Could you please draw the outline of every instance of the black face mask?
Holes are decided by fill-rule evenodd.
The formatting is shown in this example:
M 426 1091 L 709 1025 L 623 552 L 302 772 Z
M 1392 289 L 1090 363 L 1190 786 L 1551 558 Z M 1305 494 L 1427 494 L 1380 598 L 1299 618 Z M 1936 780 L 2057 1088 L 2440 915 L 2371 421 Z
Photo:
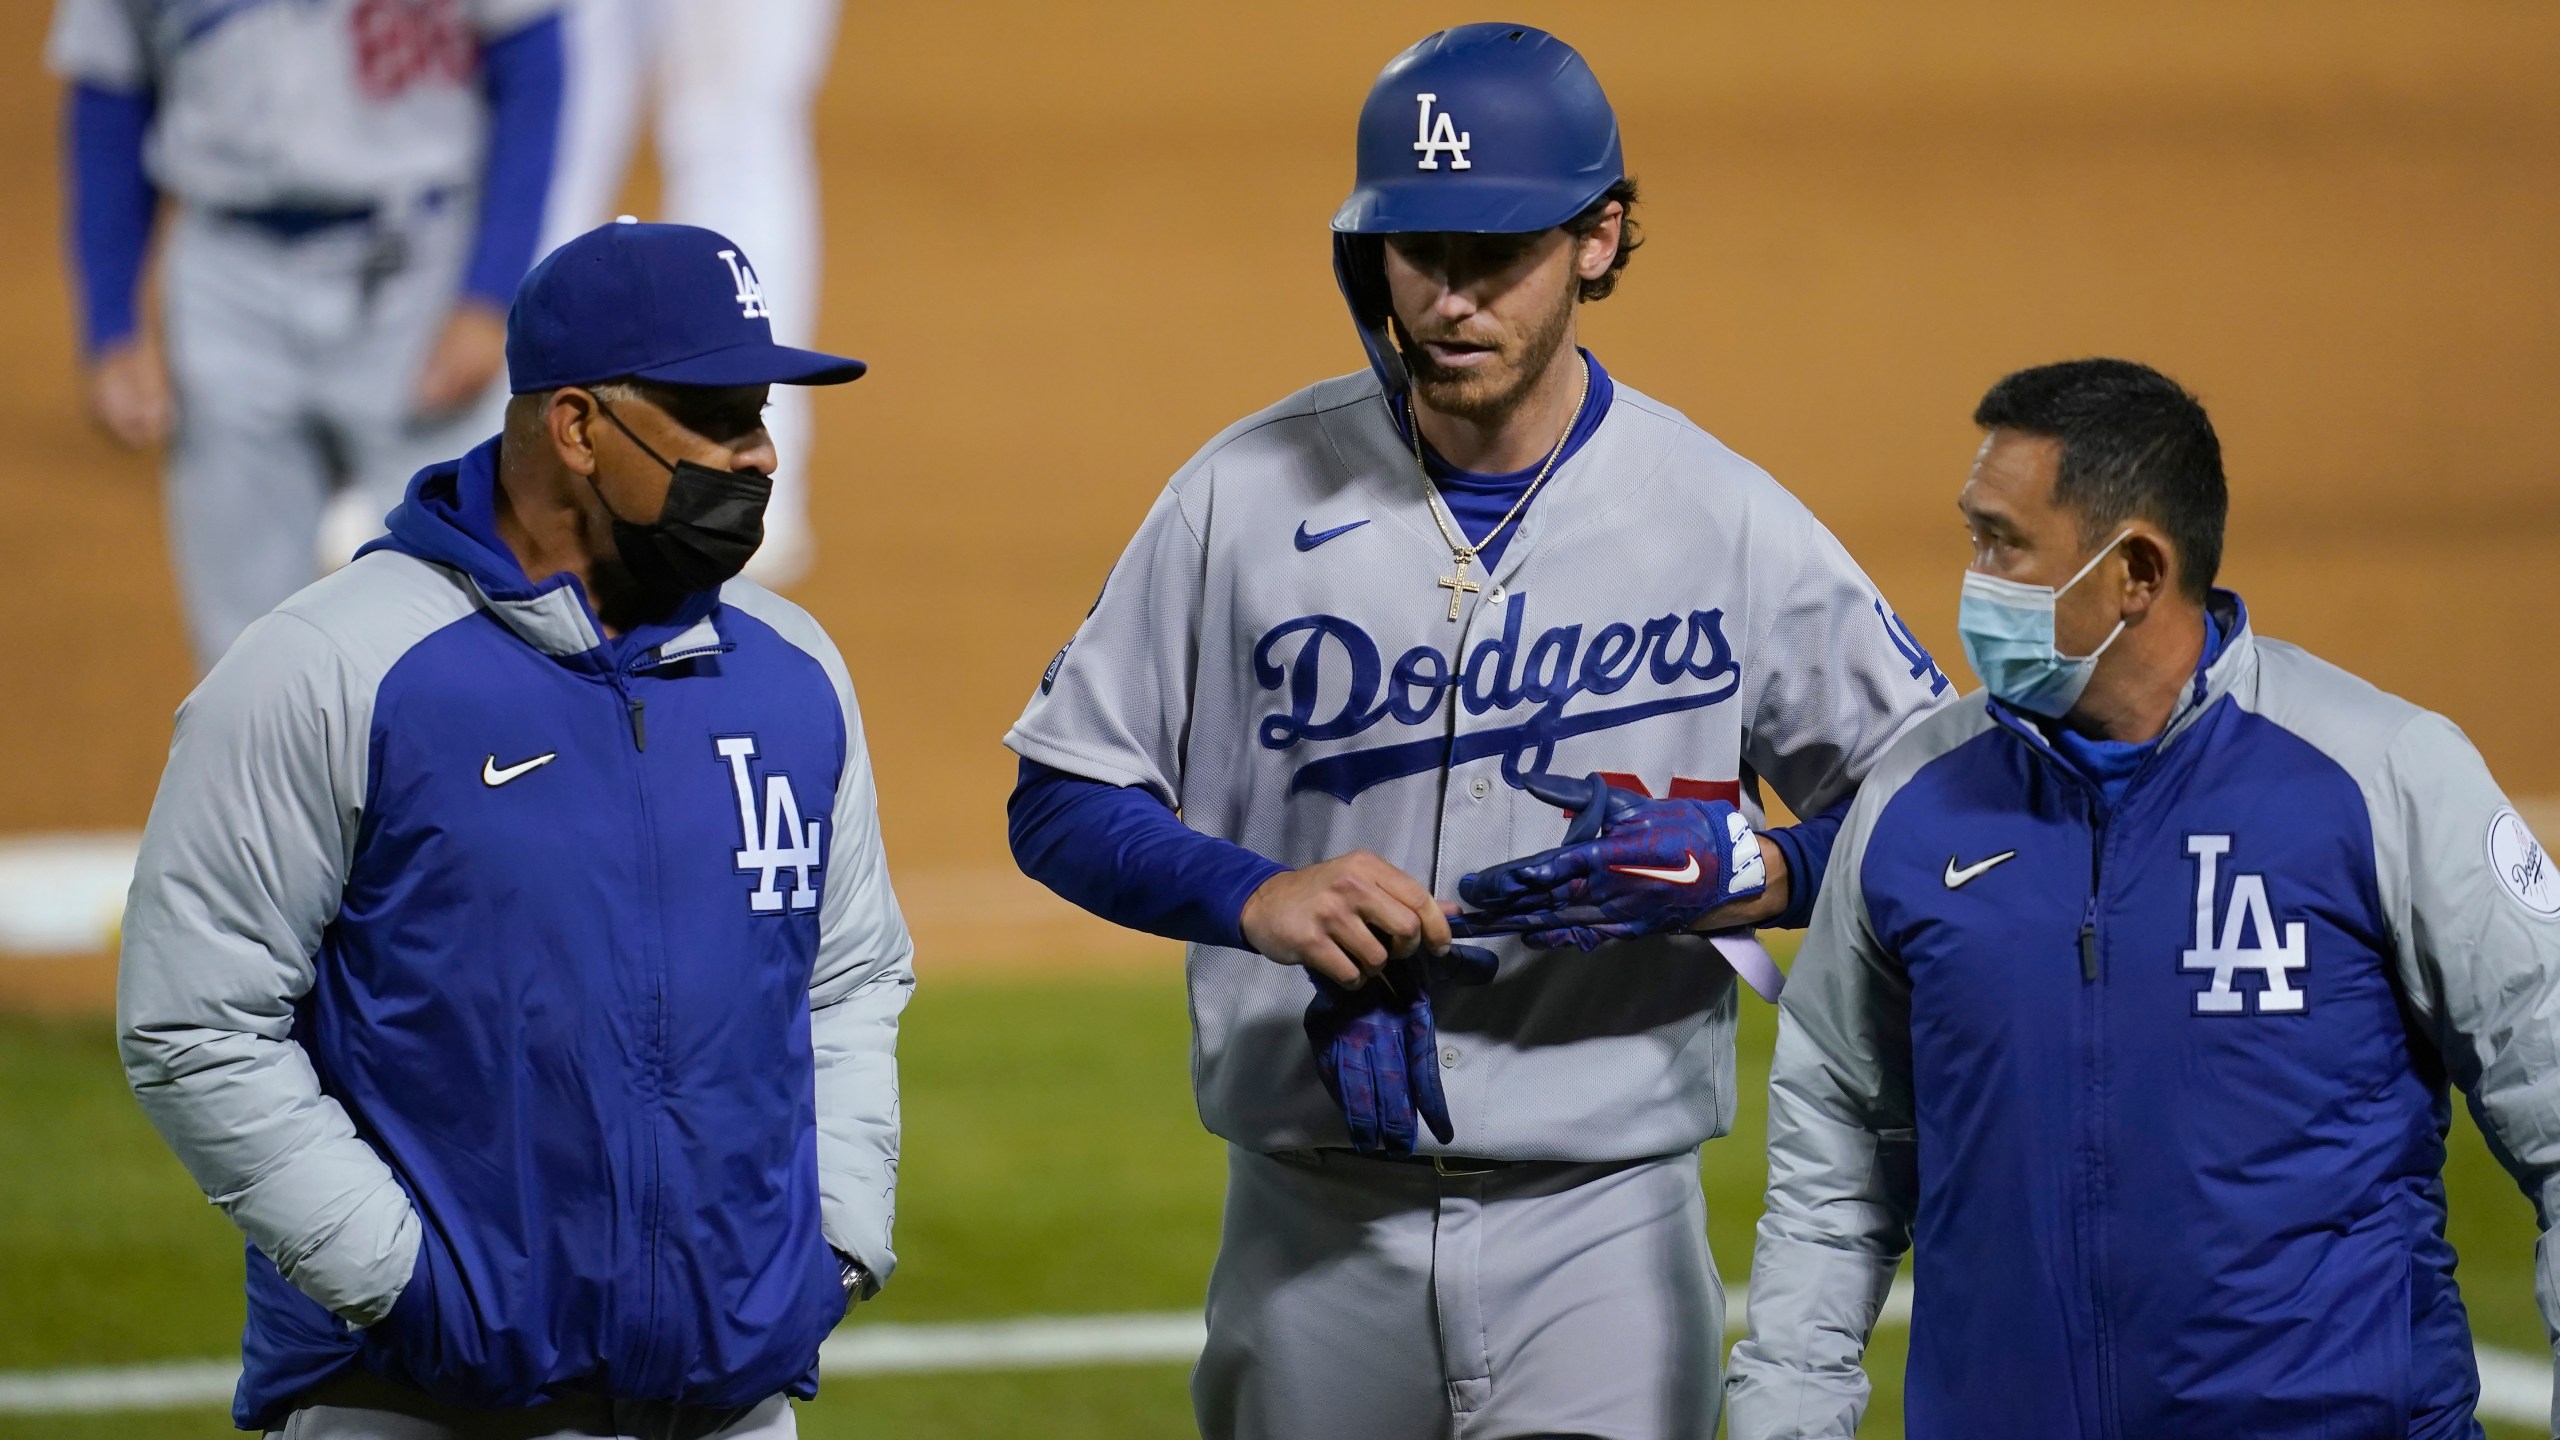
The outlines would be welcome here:
M 691 461 L 667 462 L 599 400 L 598 409 L 653 460 L 670 470 L 672 478 L 661 514 L 654 523 L 640 524 L 623 519 L 589 477 L 611 520 L 613 540 L 620 560 L 646 595 L 663 603 L 716 588 L 738 575 L 763 540 L 763 516 L 771 495 L 771 477 L 756 470 L 718 471 Z

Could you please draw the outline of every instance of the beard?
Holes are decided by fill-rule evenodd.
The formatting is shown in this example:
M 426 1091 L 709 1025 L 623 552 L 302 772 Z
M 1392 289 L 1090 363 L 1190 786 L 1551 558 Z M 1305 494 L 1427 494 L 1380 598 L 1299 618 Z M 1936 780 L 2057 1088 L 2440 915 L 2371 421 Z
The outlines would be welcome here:
M 1562 341 L 1572 321 L 1575 296 L 1569 287 L 1559 298 L 1559 303 L 1524 335 L 1506 338 L 1495 345 L 1499 359 L 1491 364 L 1460 368 L 1441 365 L 1409 332 L 1398 317 L 1389 319 L 1417 396 L 1435 412 L 1481 424 L 1496 423 L 1513 411 L 1544 378 L 1563 349 Z

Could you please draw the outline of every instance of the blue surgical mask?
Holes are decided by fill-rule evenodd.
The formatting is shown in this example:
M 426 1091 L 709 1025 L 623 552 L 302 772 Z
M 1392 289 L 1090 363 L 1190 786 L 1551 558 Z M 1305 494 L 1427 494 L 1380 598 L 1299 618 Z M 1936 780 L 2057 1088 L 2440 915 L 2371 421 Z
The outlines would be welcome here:
M 1964 576 L 1958 616 L 1959 634 L 1969 662 L 1992 695 L 2017 708 L 2050 719 L 2067 715 L 2084 691 L 2101 656 L 2125 628 L 2123 620 L 2092 653 L 2078 658 L 2060 654 L 2055 640 L 2057 598 L 2087 575 L 2130 531 L 2115 537 L 2059 588 L 2006 580 L 1969 570 Z

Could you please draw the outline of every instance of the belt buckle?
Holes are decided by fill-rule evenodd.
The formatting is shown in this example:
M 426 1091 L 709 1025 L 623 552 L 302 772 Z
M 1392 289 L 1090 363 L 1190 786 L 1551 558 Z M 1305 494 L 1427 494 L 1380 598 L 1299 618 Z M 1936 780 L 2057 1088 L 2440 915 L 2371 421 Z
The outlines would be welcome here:
M 1430 1157 L 1432 1166 L 1436 1173 L 1443 1177 L 1458 1178 L 1480 1176 L 1493 1173 L 1503 1167 L 1499 1163 L 1468 1157 L 1457 1157 L 1435 1154 Z

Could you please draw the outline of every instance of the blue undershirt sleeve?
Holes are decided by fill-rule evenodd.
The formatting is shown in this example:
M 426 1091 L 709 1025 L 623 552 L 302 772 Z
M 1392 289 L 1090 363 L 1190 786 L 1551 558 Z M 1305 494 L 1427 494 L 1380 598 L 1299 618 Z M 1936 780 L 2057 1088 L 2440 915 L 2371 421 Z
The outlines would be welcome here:
M 549 195 L 561 118 L 565 66 L 560 21 L 557 15 L 544 17 L 486 45 L 481 55 L 482 81 L 490 115 L 490 140 L 482 181 L 477 229 L 462 293 L 505 311 L 533 260 Z
M 71 193 L 67 217 L 67 246 L 81 305 L 83 344 L 91 357 L 137 334 L 140 284 L 156 215 L 158 195 L 144 167 L 144 144 L 157 106 L 154 94 L 147 90 L 124 92 L 85 83 L 73 85 L 66 99 L 65 165 Z
M 1770 928 L 1801 929 L 1808 925 L 1836 838 L 1855 796 L 1854 790 L 1825 811 L 1790 826 L 1762 831 L 1785 857 L 1790 878 L 1789 904 L 1780 914 L 1765 923 Z
M 1125 927 L 1192 943 L 1246 949 L 1240 921 L 1245 902 L 1263 883 L 1289 869 L 1245 848 L 1189 828 L 1164 800 L 1143 787 L 1115 785 L 1069 774 L 1024 758 L 1008 806 L 1009 842 L 1021 870 L 1082 909 Z

